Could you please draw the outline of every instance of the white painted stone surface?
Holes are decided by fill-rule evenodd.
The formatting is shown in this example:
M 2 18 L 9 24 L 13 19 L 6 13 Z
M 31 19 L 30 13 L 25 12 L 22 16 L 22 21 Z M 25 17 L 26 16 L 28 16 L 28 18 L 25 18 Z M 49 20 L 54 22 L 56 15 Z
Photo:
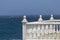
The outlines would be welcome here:
M 50 20 L 44 20 L 42 19 L 42 15 L 40 15 L 39 19 L 38 19 L 38 21 L 35 22 L 29 22 L 26 20 L 26 16 L 23 17 L 23 21 L 22 22 L 23 24 L 22 24 L 23 31 L 22 32 L 23 32 L 23 40 L 52 40 L 52 39 L 47 39 L 45 35 L 48 35 L 49 34 L 59 33 L 60 31 L 58 31 L 58 25 L 60 25 L 60 19 L 55 19 L 53 18 L 53 15 L 51 15 Z M 55 31 L 55 27 L 57 27 L 57 30 Z M 59 40 L 59 39 L 56 39 L 56 40 Z M 49 38 L 51 38 L 48 36 Z M 44 37 L 44 39 L 42 39 Z M 57 25 L 57 26 L 54 25 Z M 27 26 L 27 25 L 29 25 Z M 49 26 L 48 25 L 49 25 Z M 53 36 L 53 35 L 52 36 Z M 54 39 L 53 39 L 54 40 Z

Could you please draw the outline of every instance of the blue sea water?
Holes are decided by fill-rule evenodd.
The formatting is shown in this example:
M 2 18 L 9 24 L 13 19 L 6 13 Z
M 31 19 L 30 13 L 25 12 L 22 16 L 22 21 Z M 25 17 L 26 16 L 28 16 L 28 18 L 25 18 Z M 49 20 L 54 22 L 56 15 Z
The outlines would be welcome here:
M 23 16 L 0 16 L 0 40 L 22 40 L 22 23 L 21 22 L 23 18 Z M 37 21 L 39 17 L 39 15 L 27 15 L 27 19 L 29 22 L 33 21 Z M 50 16 L 51 15 L 43 15 L 43 19 L 45 20 L 49 20 Z M 60 15 L 54 15 L 55 20 L 56 19 L 60 19 Z M 59 27 L 59 29 L 60 29 L 60 28 Z

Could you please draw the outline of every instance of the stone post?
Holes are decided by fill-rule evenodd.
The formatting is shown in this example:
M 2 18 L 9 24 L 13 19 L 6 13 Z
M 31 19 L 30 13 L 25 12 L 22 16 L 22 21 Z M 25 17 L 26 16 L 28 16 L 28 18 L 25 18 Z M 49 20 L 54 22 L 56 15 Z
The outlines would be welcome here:
M 24 16 L 22 22 L 22 39 L 25 40 L 26 40 L 26 22 L 27 24 L 26 16 Z
M 41 22 L 43 19 L 42 20 L 42 15 L 40 15 L 39 19 L 37 20 Z
M 50 20 L 54 20 L 52 13 L 50 19 Z

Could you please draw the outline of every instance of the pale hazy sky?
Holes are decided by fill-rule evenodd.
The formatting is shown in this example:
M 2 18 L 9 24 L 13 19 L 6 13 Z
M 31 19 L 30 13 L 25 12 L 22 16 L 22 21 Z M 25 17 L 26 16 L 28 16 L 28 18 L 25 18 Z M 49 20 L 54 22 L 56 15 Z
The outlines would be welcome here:
M 38 14 L 36 15 L 43 14 L 60 14 L 60 0 L 0 0 L 0 15 L 35 15 Z

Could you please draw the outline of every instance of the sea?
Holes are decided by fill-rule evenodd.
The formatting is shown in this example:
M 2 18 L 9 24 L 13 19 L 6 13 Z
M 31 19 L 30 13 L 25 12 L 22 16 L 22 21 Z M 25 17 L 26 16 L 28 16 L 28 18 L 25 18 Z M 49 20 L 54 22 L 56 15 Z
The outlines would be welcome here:
M 0 16 L 0 40 L 22 40 L 22 22 L 21 22 L 23 19 L 23 15 L 18 15 L 20 16 Z M 26 18 L 28 22 L 38 21 L 39 17 L 39 15 L 25 15 L 28 17 Z M 42 16 L 43 20 L 49 20 L 50 19 L 50 15 L 42 15 L 43 17 Z M 54 15 L 54 19 L 60 19 L 60 15 Z M 59 29 L 60 31 L 60 26 Z

